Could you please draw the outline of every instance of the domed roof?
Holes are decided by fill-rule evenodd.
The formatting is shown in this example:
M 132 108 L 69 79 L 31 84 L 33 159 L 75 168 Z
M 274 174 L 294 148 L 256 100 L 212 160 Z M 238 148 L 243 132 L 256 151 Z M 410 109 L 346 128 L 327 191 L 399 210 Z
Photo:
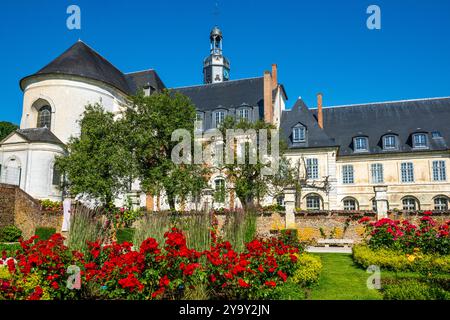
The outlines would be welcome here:
M 24 90 L 24 81 L 29 78 L 41 75 L 70 75 L 83 77 L 103 82 L 112 86 L 127 94 L 132 93 L 124 74 L 104 58 L 92 49 L 82 41 L 78 41 L 62 54 L 46 66 L 34 74 L 23 78 L 20 82 L 21 89 Z
M 211 38 L 215 36 L 218 36 L 223 37 L 222 32 L 216 25 L 211 31 L 210 36 Z

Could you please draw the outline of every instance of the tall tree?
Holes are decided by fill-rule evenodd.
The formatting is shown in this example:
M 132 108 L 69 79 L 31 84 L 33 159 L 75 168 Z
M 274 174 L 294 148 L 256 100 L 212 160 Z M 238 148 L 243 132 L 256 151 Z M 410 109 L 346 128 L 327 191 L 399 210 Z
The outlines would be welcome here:
M 56 159 L 56 165 L 65 175 L 67 179 L 67 187 L 69 192 L 74 195 L 80 195 L 90 199 L 100 201 L 103 205 L 111 206 L 116 196 L 128 189 L 132 180 L 132 156 L 126 146 L 127 138 L 124 133 L 122 120 L 116 121 L 113 113 L 105 111 L 100 104 L 87 105 L 80 122 L 81 133 L 79 137 L 71 137 L 67 145 L 67 155 Z
M 1 141 L 5 138 L 12 132 L 18 129 L 18 126 L 12 123 L 3 121 L 1 122 L 0 123 L 0 141 Z
M 172 161 L 172 151 L 179 142 L 171 140 L 173 131 L 180 129 L 187 130 L 193 138 L 196 115 L 195 107 L 187 97 L 178 93 L 166 90 L 161 93 L 146 96 L 141 93 L 131 98 L 131 105 L 124 113 L 124 120 L 128 129 L 131 153 L 135 155 L 136 166 L 142 189 L 153 195 L 166 194 L 170 208 L 175 209 L 176 198 L 182 201 L 190 195 L 195 196 L 206 186 L 206 168 L 197 164 L 177 164 Z

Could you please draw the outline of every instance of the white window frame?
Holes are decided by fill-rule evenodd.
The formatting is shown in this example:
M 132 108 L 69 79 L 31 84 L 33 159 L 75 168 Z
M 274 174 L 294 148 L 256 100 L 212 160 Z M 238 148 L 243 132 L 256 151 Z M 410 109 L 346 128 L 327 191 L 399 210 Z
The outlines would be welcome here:
M 435 198 L 434 197 L 433 203 L 434 201 L 434 209 L 440 211 L 447 211 L 448 209 L 449 198 L 443 196 L 439 196 Z
M 225 111 L 215 111 L 214 114 L 214 120 L 215 128 L 217 128 L 220 124 L 224 122 L 225 116 Z
M 306 128 L 303 126 L 297 126 L 293 128 L 292 134 L 292 138 L 294 143 L 303 142 L 307 141 L 306 140 Z
M 385 135 L 383 138 L 383 149 L 389 150 L 393 150 L 398 148 L 397 140 L 397 136 L 395 135 Z M 393 143 L 393 146 L 392 144 L 388 144 L 387 141 L 390 139 L 392 139 Z
M 358 204 L 356 200 L 352 198 L 345 198 L 343 201 L 343 207 L 344 211 L 353 211 L 358 210 Z
M 238 110 L 239 120 L 243 120 L 250 121 L 250 110 L 247 108 L 242 108 Z
M 343 184 L 354 184 L 354 169 L 353 165 L 343 165 L 342 168 L 342 180 Z
M 445 160 L 434 160 L 432 163 L 432 175 L 433 181 L 438 181 L 436 182 L 442 181 L 446 181 L 446 164 Z
M 367 137 L 355 137 L 353 143 L 354 141 L 354 151 L 357 152 L 364 152 L 368 151 L 369 147 L 369 142 Z M 364 141 L 364 147 L 363 149 L 363 145 L 358 142 L 360 141 Z
M 306 167 L 307 179 L 313 180 L 318 179 L 319 179 L 319 166 L 318 159 L 316 158 L 307 158 L 306 161 Z
M 428 139 L 426 134 L 424 133 L 415 133 L 417 134 L 413 134 L 412 138 L 413 142 L 413 148 L 417 149 L 421 149 L 428 148 Z M 421 141 L 416 141 L 416 137 L 417 139 L 419 137 L 423 137 L 423 140 Z
M 418 200 L 412 197 L 406 197 L 402 199 L 402 209 L 405 211 L 415 211 L 419 209 L 419 205 Z
M 414 172 L 414 166 L 413 162 L 402 162 L 400 166 L 401 178 L 401 182 L 404 183 L 412 183 L 415 181 Z
M 305 200 L 306 200 L 306 206 L 307 210 L 320 210 L 321 208 L 321 198 L 320 196 L 315 194 L 310 194 L 312 195 L 308 195 Z
M 375 184 L 384 183 L 384 171 L 383 164 L 379 163 L 374 163 L 372 164 L 371 165 L 371 173 L 372 183 Z

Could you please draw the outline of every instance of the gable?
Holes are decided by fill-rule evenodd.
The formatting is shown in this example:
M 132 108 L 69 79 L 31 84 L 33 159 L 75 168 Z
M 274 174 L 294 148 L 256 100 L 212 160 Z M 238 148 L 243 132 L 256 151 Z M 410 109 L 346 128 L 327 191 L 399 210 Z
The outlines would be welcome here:
M 1 141 L 0 140 L 0 145 L 9 144 L 15 144 L 24 143 L 28 143 L 28 141 L 23 137 L 19 134 L 16 131 L 7 136 L 6 138 Z

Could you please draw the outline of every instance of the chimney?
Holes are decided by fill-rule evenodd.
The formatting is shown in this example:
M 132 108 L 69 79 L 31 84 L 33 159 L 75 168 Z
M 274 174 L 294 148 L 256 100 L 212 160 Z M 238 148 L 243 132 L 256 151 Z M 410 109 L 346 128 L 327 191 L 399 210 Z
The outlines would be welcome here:
M 272 99 L 273 101 L 272 94 L 272 79 L 271 75 L 269 71 L 265 71 L 264 74 L 264 88 L 263 86 L 264 93 L 263 91 L 264 99 L 264 118 L 265 122 L 270 123 L 272 123 L 273 119 L 273 108 Z
M 318 124 L 321 129 L 323 129 L 323 107 L 322 103 L 323 97 L 322 93 L 318 93 L 317 96 L 317 108 Z
M 278 84 L 277 77 L 277 64 L 272 64 L 272 87 L 273 89 L 277 88 Z

